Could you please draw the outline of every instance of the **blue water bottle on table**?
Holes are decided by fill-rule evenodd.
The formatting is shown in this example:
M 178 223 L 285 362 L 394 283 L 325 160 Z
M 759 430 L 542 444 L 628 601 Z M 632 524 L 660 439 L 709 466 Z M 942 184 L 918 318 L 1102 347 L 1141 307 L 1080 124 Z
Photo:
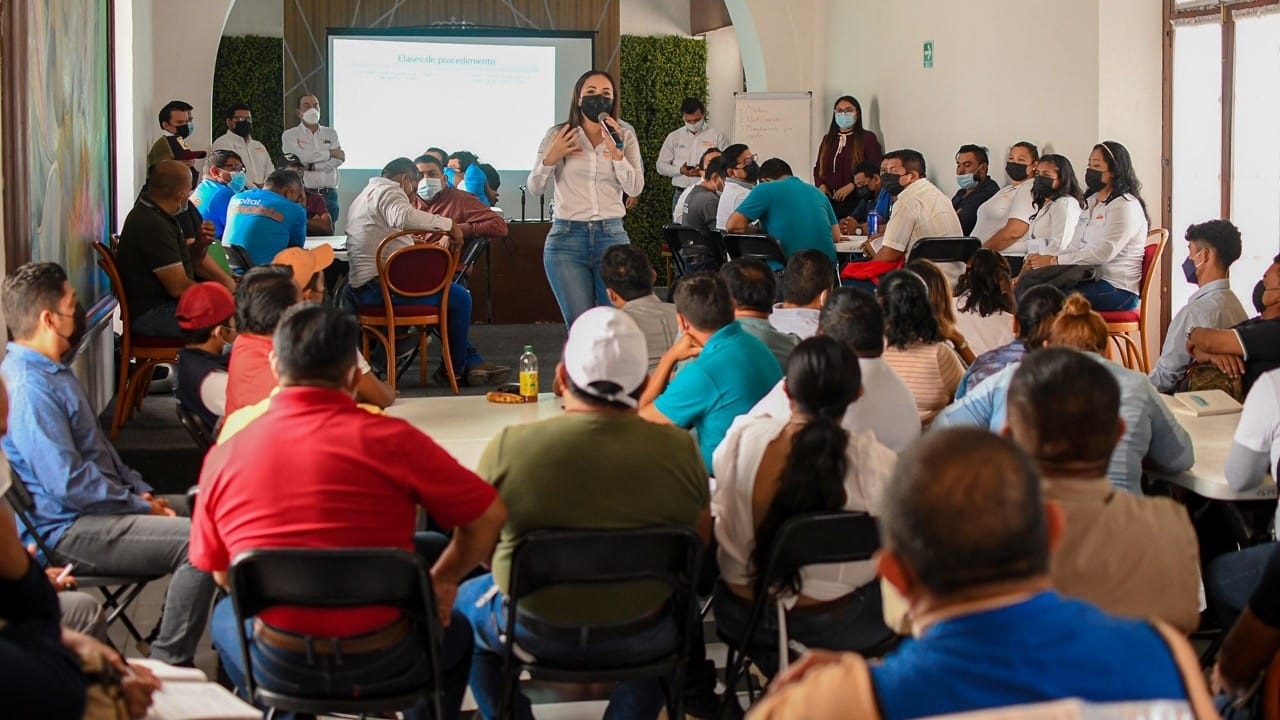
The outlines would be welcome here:
M 873 210 L 868 213 L 867 220 L 867 232 L 868 236 L 874 236 L 878 234 L 879 230 L 880 218 L 878 212 Z

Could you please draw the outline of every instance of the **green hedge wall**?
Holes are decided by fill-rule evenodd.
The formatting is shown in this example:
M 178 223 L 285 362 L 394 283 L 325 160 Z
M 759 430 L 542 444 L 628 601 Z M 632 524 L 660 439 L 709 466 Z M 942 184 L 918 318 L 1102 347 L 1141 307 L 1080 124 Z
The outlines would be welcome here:
M 647 251 L 661 281 L 665 281 L 661 252 L 661 227 L 671 222 L 672 186 L 669 178 L 659 175 L 656 170 L 657 157 L 666 135 L 683 124 L 679 107 L 685 97 L 696 97 L 705 100 L 707 93 L 705 41 L 675 36 L 653 37 L 622 35 L 620 51 L 621 117 L 633 125 L 638 136 L 645 169 L 645 187 L 637 206 L 627 212 L 625 224 L 630 240 Z
M 212 101 L 214 106 L 204 116 L 211 125 L 213 140 L 222 135 L 227 130 L 223 121 L 226 108 L 241 101 L 251 106 L 254 120 L 253 137 L 264 144 L 276 163 L 281 152 L 280 137 L 287 121 L 289 127 L 297 123 L 291 112 L 286 121 L 283 97 L 283 38 L 255 36 L 224 36 L 221 40 L 215 66 Z

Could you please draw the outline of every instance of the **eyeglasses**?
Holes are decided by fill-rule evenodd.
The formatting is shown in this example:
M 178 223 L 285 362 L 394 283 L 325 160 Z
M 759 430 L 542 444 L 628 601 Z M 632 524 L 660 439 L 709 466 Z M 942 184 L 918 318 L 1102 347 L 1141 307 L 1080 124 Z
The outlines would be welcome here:
M 737 167 L 741 168 L 743 166 L 752 162 L 758 162 L 758 154 L 753 154 L 739 160 Z
M 231 119 L 235 121 L 251 121 L 254 119 L 250 114 L 246 116 L 235 116 Z

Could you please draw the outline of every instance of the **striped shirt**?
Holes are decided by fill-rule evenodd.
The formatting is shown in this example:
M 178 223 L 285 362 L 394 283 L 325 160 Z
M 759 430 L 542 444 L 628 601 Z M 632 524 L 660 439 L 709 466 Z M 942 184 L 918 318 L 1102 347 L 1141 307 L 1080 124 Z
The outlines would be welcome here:
M 893 346 L 886 347 L 882 357 L 906 384 L 915 400 L 922 426 L 927 429 L 936 415 L 951 402 L 965 369 L 957 354 L 945 343 L 926 343 L 916 342 L 904 350 Z

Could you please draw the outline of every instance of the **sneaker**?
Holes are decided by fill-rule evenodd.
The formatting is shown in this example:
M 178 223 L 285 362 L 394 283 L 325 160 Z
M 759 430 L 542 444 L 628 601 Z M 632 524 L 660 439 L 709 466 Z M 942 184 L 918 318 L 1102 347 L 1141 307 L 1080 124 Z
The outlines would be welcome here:
M 468 386 L 475 386 L 496 385 L 505 382 L 511 375 L 511 368 L 494 364 L 486 361 L 467 369 L 465 373 Z

